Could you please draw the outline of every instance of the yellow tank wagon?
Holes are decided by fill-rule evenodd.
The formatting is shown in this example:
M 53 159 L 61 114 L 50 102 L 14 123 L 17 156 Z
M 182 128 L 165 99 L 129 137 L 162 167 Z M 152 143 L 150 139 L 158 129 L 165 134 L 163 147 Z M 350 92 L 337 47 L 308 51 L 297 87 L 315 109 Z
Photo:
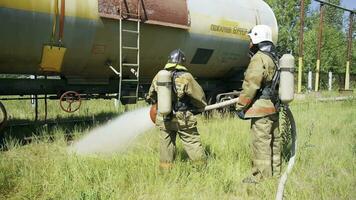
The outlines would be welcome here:
M 94 97 L 119 97 L 123 103 L 133 103 L 146 92 L 147 87 L 155 74 L 160 70 L 167 60 L 167 55 L 174 49 L 181 48 L 187 56 L 187 65 L 192 73 L 202 85 L 208 96 L 212 96 L 235 89 L 240 85 L 244 70 L 249 61 L 248 54 L 248 45 L 249 41 L 246 34 L 255 24 L 265 24 L 272 27 L 276 42 L 278 29 L 276 19 L 270 7 L 262 0 L 148 0 L 0 0 L 0 74 L 4 77 L 0 79 L 0 95 L 38 95 L 47 94 L 58 98 L 67 91 L 75 91 L 79 94 Z M 22 75 L 17 79 L 8 78 L 7 74 Z M 35 79 L 28 79 L 29 75 L 47 78 Z

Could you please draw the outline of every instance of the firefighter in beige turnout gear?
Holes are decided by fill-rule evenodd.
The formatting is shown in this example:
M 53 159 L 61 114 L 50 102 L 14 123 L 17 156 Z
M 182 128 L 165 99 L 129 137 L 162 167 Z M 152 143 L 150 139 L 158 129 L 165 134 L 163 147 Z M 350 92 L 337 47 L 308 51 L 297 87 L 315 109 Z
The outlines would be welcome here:
M 251 119 L 251 127 L 250 131 L 252 135 L 252 175 L 243 180 L 244 183 L 256 183 L 264 178 L 280 175 L 281 167 L 281 139 L 279 131 L 279 116 L 277 107 L 278 101 L 278 93 L 271 91 L 272 80 L 277 70 L 278 57 L 276 55 L 275 47 L 272 41 L 272 33 L 271 28 L 265 25 L 257 25 L 248 34 L 251 40 L 250 45 L 250 53 L 252 57 L 249 65 L 246 71 L 239 100 L 236 105 L 237 115 L 243 119 Z
M 168 116 L 164 116 L 158 113 L 156 117 L 156 125 L 161 130 L 160 137 L 160 169 L 167 169 L 171 168 L 175 157 L 176 139 L 177 133 L 183 144 L 183 146 L 190 159 L 199 163 L 205 163 L 206 157 L 204 149 L 201 143 L 201 139 L 197 127 L 197 120 L 195 114 L 203 112 L 206 105 L 205 95 L 202 89 L 193 77 L 183 65 L 185 58 L 184 54 L 181 50 L 177 49 L 170 54 L 168 62 L 164 68 L 166 70 L 172 73 L 172 107 L 172 111 Z M 157 80 L 157 74 L 153 80 L 146 99 L 153 104 L 157 104 L 157 93 L 158 89 Z

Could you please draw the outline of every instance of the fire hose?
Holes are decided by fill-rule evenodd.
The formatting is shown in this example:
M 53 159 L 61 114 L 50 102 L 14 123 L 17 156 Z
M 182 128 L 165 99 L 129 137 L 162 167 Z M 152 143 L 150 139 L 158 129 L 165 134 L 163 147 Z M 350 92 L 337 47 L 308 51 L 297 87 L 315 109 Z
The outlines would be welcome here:
M 205 109 L 205 111 L 208 111 L 220 108 L 226 107 L 234 104 L 238 102 L 238 98 L 233 99 L 229 100 L 214 104 L 206 106 Z
M 296 126 L 294 118 L 292 113 L 288 106 L 289 105 L 286 105 L 282 107 L 282 113 L 283 111 L 286 115 L 286 116 L 290 123 L 291 127 L 291 153 L 287 168 L 283 174 L 280 179 L 276 196 L 276 200 L 282 200 L 285 186 L 287 179 L 288 176 L 292 170 L 293 167 L 295 162 L 297 147 L 297 137 Z
M 285 186 L 287 179 L 288 176 L 291 172 L 295 162 L 297 146 L 297 138 L 296 127 L 293 115 L 288 105 L 282 104 L 280 108 L 285 117 L 285 120 L 288 120 L 291 130 L 291 152 L 287 168 L 281 177 L 279 181 L 278 188 L 276 196 L 276 200 L 282 200 Z M 230 106 L 238 102 L 238 98 L 234 98 L 234 99 L 229 100 L 210 105 L 206 106 L 204 110 L 204 111 L 208 111 L 225 107 Z M 153 122 L 155 121 L 155 116 L 157 111 L 156 109 L 156 105 L 155 105 L 151 107 L 150 116 Z
M 297 139 L 296 126 L 293 115 L 288 105 L 282 105 L 281 108 L 281 113 L 282 111 L 285 115 L 287 121 L 288 120 L 290 124 L 291 128 L 291 154 L 290 159 L 289 159 L 287 168 L 281 177 L 279 181 L 278 188 L 276 196 L 276 200 L 282 200 L 283 198 L 284 190 L 285 186 L 288 176 L 291 172 L 295 162 L 297 146 Z M 238 100 L 238 98 L 237 98 L 211 105 L 205 107 L 205 111 L 221 108 L 235 104 Z

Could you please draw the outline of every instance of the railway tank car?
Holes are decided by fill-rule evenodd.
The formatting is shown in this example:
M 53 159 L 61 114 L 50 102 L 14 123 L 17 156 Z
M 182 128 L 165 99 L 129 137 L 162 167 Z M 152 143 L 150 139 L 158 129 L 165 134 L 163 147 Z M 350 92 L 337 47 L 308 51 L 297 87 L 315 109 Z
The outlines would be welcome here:
M 0 0 L 0 72 L 5 78 L 0 78 L 0 95 L 38 95 L 45 94 L 59 97 L 67 91 L 76 91 L 79 95 L 105 96 L 109 94 L 117 94 L 123 103 L 135 103 L 138 97 L 143 95 L 152 78 L 164 65 L 171 50 L 178 48 L 182 49 L 186 55 L 188 68 L 202 85 L 208 96 L 211 96 L 238 88 L 243 77 L 243 72 L 249 62 L 248 53 L 248 46 L 249 40 L 246 34 L 255 24 L 265 24 L 271 26 L 274 33 L 274 41 L 277 40 L 278 29 L 276 19 L 270 7 L 263 0 L 206 0 L 202 1 L 196 0 L 15 0 Z M 65 50 L 47 56 L 45 46 Z M 4 74 L 26 75 L 21 78 L 9 78 Z M 27 75 L 32 75 L 43 78 L 37 79 L 29 79 Z M 42 64 L 48 61 L 49 56 L 49 65 L 54 64 L 55 68 Z

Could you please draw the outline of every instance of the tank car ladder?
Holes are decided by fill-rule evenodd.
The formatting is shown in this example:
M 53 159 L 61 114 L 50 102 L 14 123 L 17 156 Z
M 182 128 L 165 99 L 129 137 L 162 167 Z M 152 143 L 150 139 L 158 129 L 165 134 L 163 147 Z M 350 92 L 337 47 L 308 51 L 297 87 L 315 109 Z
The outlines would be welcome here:
M 130 13 L 127 2 L 126 0 L 122 0 L 120 4 L 120 9 L 119 30 L 120 34 L 119 39 L 120 53 L 119 58 L 120 56 L 119 65 L 120 70 L 119 83 L 119 87 L 118 100 L 122 101 L 123 99 L 127 102 L 136 103 L 138 99 L 139 86 L 140 60 L 140 22 L 141 24 L 140 8 L 141 0 L 137 0 L 137 9 L 136 13 Z M 123 62 L 123 52 L 127 51 L 132 51 L 136 52 L 136 62 L 128 63 L 130 62 Z M 126 45 L 124 43 L 123 37 L 124 33 L 133 35 L 137 38 L 136 46 L 132 46 Z M 126 20 L 123 16 L 127 18 L 136 23 L 136 31 L 128 28 L 123 28 L 123 21 Z M 128 91 L 124 92 L 125 96 L 123 96 L 123 88 L 130 88 L 130 86 L 135 88 L 134 91 L 132 89 L 128 89 Z M 122 7 L 122 3 L 125 5 L 127 12 L 123 12 Z M 124 74 L 128 68 L 131 74 Z M 135 78 L 126 78 L 132 76 L 133 74 Z

